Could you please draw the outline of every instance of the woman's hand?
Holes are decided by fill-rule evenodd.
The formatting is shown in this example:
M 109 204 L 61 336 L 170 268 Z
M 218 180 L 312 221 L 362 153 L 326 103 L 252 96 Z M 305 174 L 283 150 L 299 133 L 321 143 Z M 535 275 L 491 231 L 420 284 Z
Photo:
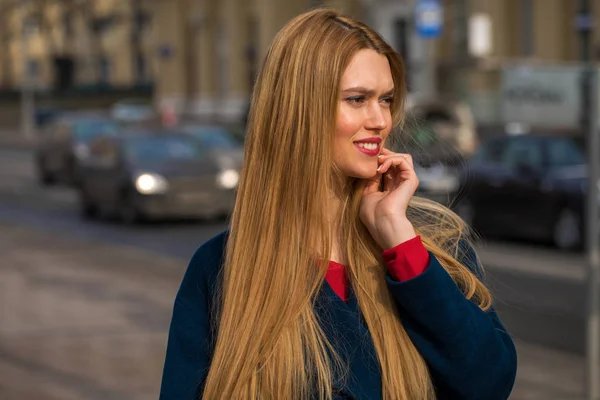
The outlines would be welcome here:
M 377 243 L 384 249 L 390 249 L 405 241 L 412 239 L 416 236 L 413 226 L 406 217 L 406 212 L 408 205 L 418 186 L 419 182 L 413 166 L 412 157 L 408 154 L 395 153 L 384 148 L 379 158 L 379 166 L 377 175 L 370 180 L 363 180 L 363 192 L 360 210 L 360 217 Z M 379 191 L 379 186 L 383 174 L 383 191 Z

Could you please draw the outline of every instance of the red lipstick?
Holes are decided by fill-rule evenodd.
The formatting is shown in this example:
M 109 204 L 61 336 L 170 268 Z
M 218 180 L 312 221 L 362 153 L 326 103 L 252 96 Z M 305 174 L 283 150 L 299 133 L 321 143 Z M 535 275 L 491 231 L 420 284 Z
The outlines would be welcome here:
M 357 149 L 363 153 L 371 157 L 376 156 L 380 153 L 380 144 L 382 139 L 378 137 L 369 137 L 371 138 L 366 138 L 354 141 L 354 144 Z M 367 147 L 360 146 L 359 144 L 367 144 Z

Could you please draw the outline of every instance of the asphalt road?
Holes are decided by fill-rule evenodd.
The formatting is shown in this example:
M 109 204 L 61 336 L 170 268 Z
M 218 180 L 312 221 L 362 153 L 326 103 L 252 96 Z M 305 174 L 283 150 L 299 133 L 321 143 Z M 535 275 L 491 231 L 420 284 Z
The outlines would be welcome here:
M 582 354 L 584 348 L 586 284 L 585 273 L 585 261 L 582 255 L 561 253 L 542 245 L 489 241 L 481 244 L 478 250 L 488 275 L 487 280 L 496 297 L 496 307 L 507 328 L 515 337 L 531 343 Z M 35 226 L 52 231 L 67 232 L 101 241 L 119 243 L 148 249 L 164 254 L 181 258 L 181 269 L 185 268 L 186 261 L 201 243 L 226 228 L 224 222 L 162 223 L 128 227 L 115 222 L 86 221 L 79 217 L 76 194 L 68 188 L 60 187 L 43 188 L 35 180 L 31 151 L 26 150 L 0 149 L 0 220 Z

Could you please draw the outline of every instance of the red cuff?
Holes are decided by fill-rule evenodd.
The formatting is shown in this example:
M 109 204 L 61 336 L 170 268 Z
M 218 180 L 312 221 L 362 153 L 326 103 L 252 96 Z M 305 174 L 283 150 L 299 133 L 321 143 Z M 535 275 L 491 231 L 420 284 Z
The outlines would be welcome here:
M 383 252 L 383 257 L 386 263 L 390 275 L 395 281 L 402 282 L 409 280 L 418 276 L 425 271 L 429 263 L 429 254 L 423 245 L 419 235 L 414 238 L 406 241 L 394 247 Z

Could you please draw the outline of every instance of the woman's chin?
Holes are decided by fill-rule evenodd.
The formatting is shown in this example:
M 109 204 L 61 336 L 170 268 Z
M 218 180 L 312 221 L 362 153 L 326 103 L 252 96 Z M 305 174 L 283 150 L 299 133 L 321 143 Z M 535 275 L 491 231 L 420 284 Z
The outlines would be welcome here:
M 371 169 L 357 170 L 353 171 L 349 174 L 348 175 L 354 178 L 361 179 L 372 179 L 377 177 L 378 173 L 375 167 Z

